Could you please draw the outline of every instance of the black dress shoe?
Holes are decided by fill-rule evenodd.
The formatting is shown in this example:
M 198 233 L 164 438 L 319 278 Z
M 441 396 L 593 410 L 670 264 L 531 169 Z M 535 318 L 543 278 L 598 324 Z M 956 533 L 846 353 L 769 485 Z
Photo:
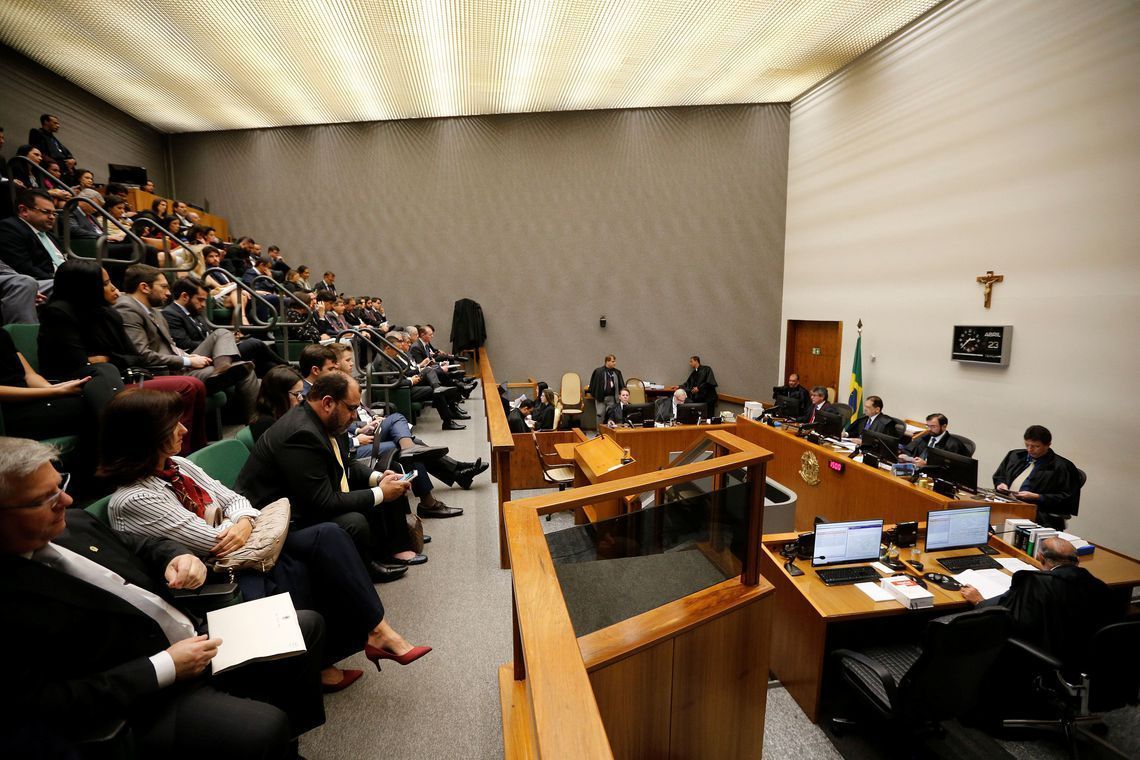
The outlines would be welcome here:
M 423 543 L 426 544 L 431 543 L 431 536 L 425 533 L 422 537 Z
M 421 503 L 417 508 L 417 515 L 422 518 L 446 518 L 459 516 L 463 514 L 463 509 L 450 507 L 442 502 L 438 501 L 430 507 L 426 507 Z
M 456 473 L 455 480 L 458 485 L 465 490 L 471 489 L 474 478 L 489 468 L 489 463 L 485 463 L 479 458 L 475 463 L 459 469 Z
M 395 566 L 383 564 L 373 561 L 369 563 L 369 571 L 370 577 L 373 583 L 385 583 L 394 581 L 400 579 L 407 573 L 407 566 Z
M 442 429 L 445 430 L 461 430 L 467 427 L 452 420 L 449 420 L 443 424 Z
M 407 566 L 421 565 L 427 562 L 428 558 L 426 555 L 417 553 L 415 556 L 409 559 L 403 559 L 392 557 L 389 561 L 393 564 Z
M 472 419 L 470 415 L 463 412 L 453 412 L 453 416 L 455 419 L 466 420 Z

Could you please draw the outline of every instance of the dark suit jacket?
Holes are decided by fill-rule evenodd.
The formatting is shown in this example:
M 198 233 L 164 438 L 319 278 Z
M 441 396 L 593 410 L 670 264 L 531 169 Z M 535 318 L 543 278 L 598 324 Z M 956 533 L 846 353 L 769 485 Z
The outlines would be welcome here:
M 1111 595 L 1106 585 L 1079 566 L 1060 565 L 1049 571 L 1021 571 L 1014 573 L 1010 589 L 1003 595 L 980 603 L 978 607 L 1001 606 L 1009 610 L 1014 621 L 1014 637 L 1039 646 L 1068 664 L 1086 648 L 1093 633 L 1102 626 L 1113 622 L 1119 612 L 1113 604 Z
M 350 492 L 344 493 L 339 490 L 343 470 L 332 450 L 330 441 L 319 418 L 308 403 L 302 403 L 285 414 L 260 437 L 238 477 L 235 490 L 248 498 L 254 506 L 260 508 L 282 497 L 290 498 L 294 517 L 301 526 L 323 522 L 341 514 L 369 511 L 373 506 L 373 493 L 367 486 L 370 470 L 365 463 L 352 459 L 344 436 L 338 437 L 336 443 L 348 470 Z
M 603 423 L 613 422 L 617 424 L 625 423 L 625 407 L 618 401 L 608 408 L 603 419 Z
M 527 425 L 524 416 L 520 410 L 516 408 L 511 410 L 508 416 L 508 423 L 509 429 L 512 434 L 521 433 L 527 433 L 531 431 Z
M 1042 498 L 1037 504 L 1039 510 L 1050 514 L 1069 515 L 1078 515 L 1080 496 L 1080 477 L 1074 464 L 1051 450 L 1039 460 L 1033 473 L 1022 486 L 1022 490 L 1040 494 Z M 1028 455 L 1024 448 L 1009 451 L 993 474 L 994 487 L 1001 483 L 1009 485 L 1026 466 Z
M 425 344 L 420 340 L 416 340 L 410 347 L 408 353 L 418 362 L 422 362 L 424 359 L 431 358 L 431 355 Z
M 55 159 L 60 162 L 73 158 L 72 154 L 58 139 L 54 133 L 46 131 L 41 128 L 33 128 L 29 130 L 28 144 L 39 149 L 44 156 Z M 61 169 L 66 168 L 61 165 Z
M 125 716 L 131 708 L 145 705 L 160 694 L 154 670 L 147 658 L 170 646 L 160 627 L 152 619 L 114 595 L 37 562 L 18 556 L 0 556 L 0 595 L 4 597 L 5 622 L 0 631 L 5 713 L 2 720 L 64 716 L 69 727 Z M 67 529 L 53 542 L 98 562 L 133 584 L 171 600 L 162 577 L 166 567 L 175 556 L 190 553 L 185 547 L 168 540 L 116 533 L 82 509 L 67 510 Z
M 209 336 L 210 330 L 195 317 L 186 314 L 177 303 L 170 303 L 162 309 L 171 337 L 176 345 L 183 350 L 192 351 Z
M 54 267 L 51 257 L 40 242 L 34 230 L 25 222 L 17 216 L 13 216 L 0 221 L 0 259 L 17 272 L 41 280 L 54 278 Z M 48 235 L 59 249 L 61 244 L 55 236 L 48 232 Z
M 818 414 L 814 406 L 810 403 L 810 399 L 805 413 L 798 418 L 798 422 L 805 423 L 812 422 L 813 415 L 817 415 L 815 421 L 819 421 Z M 820 412 L 832 409 L 832 405 L 825 400 L 819 410 Z
M 965 444 L 957 437 L 947 432 L 943 435 L 936 448 L 955 454 L 971 456 Z M 919 437 L 906 447 L 905 451 L 912 456 L 925 460 L 931 438 L 930 434 Z
M 592 374 L 587 390 L 596 401 L 600 401 L 606 396 L 605 389 L 605 378 L 606 368 L 603 366 L 595 369 Z M 616 384 L 610 395 L 616 398 L 621 389 L 625 387 L 625 380 L 620 370 L 615 367 L 612 371 L 616 376 Z
M 880 412 L 871 424 L 869 429 L 873 432 L 881 433 L 893 436 L 897 436 L 896 421 L 890 416 Z M 867 415 L 862 415 L 849 424 L 846 429 L 847 435 L 854 438 L 858 438 L 863 430 L 867 419 Z

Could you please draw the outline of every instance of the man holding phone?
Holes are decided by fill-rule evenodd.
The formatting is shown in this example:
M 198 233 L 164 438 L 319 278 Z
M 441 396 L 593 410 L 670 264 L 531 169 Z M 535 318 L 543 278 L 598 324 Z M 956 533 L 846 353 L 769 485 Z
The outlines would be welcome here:
M 330 520 L 347 531 L 376 583 L 394 580 L 405 574 L 407 565 L 427 562 L 427 556 L 414 553 L 404 517 L 411 512 L 406 494 L 411 486 L 392 471 L 374 472 L 364 463 L 351 458 L 345 433 L 362 400 L 358 381 L 338 370 L 318 375 L 309 390 L 306 401 L 288 411 L 258 441 L 238 477 L 236 490 L 246 496 L 258 509 L 280 498 L 289 498 L 293 508 L 293 517 L 300 527 Z

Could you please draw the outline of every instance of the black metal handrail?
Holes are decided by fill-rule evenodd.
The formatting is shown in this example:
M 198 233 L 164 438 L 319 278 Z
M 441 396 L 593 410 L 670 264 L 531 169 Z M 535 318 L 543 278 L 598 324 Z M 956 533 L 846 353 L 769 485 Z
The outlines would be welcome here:
M 128 266 L 142 261 L 147 244 L 129 228 L 92 200 L 76 196 L 64 202 L 63 211 L 57 222 L 61 227 L 61 237 L 65 255 L 80 260 L 96 261 L 101 266 L 108 264 L 119 266 Z M 85 202 L 95 210 L 98 215 L 112 223 L 127 236 L 132 244 L 132 257 L 126 260 L 116 259 L 106 259 L 105 254 L 106 233 L 97 239 L 95 258 L 76 254 L 71 248 L 71 230 L 68 218 L 71 212 L 80 202 Z
M 271 276 L 259 275 L 253 279 L 251 284 L 255 289 L 262 283 L 268 284 L 273 293 L 278 296 L 278 310 L 279 318 L 276 325 L 287 328 L 282 331 L 282 341 L 284 354 L 287 358 L 289 354 L 290 339 L 288 327 L 295 326 L 302 326 L 311 322 L 314 318 L 312 310 L 307 302 L 298 297 L 295 293 L 289 290 Z M 283 295 L 305 311 L 306 317 L 304 321 L 299 323 L 291 323 L 286 320 L 287 308 L 286 301 L 282 297 Z
M 372 355 L 384 356 L 390 363 L 392 361 L 383 350 L 359 329 L 354 326 L 338 332 L 333 339 L 339 342 L 344 335 L 353 335 L 357 345 L 370 349 L 371 353 L 363 364 L 362 369 L 364 373 L 366 396 L 370 404 L 374 402 L 374 388 L 382 388 L 385 405 L 390 404 L 390 391 L 398 387 L 404 376 L 401 371 L 377 371 L 372 369 Z M 375 377 L 388 378 L 395 378 L 390 382 L 375 382 Z M 392 344 L 385 340 L 386 345 Z
M 255 324 L 247 325 L 240 324 L 241 310 L 240 298 L 237 305 L 233 310 L 231 324 L 227 325 L 218 324 L 212 321 L 207 310 L 203 318 L 204 322 L 213 329 L 224 328 L 241 329 L 241 327 L 271 330 L 276 327 L 295 327 L 307 324 L 308 320 L 297 322 L 292 322 L 281 319 L 281 315 L 275 314 L 267 321 L 261 319 L 256 308 L 251 310 L 249 317 Z M 231 273 L 219 267 L 208 268 L 202 276 L 216 275 L 215 280 L 225 284 L 234 284 L 236 288 L 243 291 L 266 307 L 271 312 L 276 311 L 276 307 L 264 298 L 252 288 Z

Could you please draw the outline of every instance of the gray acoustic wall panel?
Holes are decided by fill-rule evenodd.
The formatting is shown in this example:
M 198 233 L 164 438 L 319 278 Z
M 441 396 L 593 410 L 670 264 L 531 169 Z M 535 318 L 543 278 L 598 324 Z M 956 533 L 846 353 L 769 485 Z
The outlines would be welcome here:
M 214 211 L 230 217 L 232 230 L 281 247 L 287 262 L 337 270 L 339 285 L 350 292 L 381 294 L 390 315 L 399 322 L 431 322 L 447 344 L 453 301 L 466 296 L 483 304 L 497 377 L 506 381 L 534 377 L 555 383 L 565 370 L 587 375 L 608 352 L 616 353 L 624 373 L 673 384 L 686 377 L 688 355 L 697 354 L 716 369 L 723 392 L 762 395 L 778 378 L 789 115 L 785 104 L 535 114 L 387 122 L 176 135 L 171 138 L 176 183 L 181 197 L 208 202 Z
M 29 130 L 39 127 L 39 116 L 45 112 L 57 115 L 61 121 L 60 140 L 76 157 L 79 167 L 92 169 L 98 182 L 106 182 L 109 163 L 144 166 L 161 194 L 169 191 L 163 135 L 8 47 L 0 45 L 0 80 L 3 84 L 3 93 L 0 97 L 0 125 L 5 129 L 5 145 L 0 152 L 7 159 L 15 155 L 18 147 L 26 142 Z

